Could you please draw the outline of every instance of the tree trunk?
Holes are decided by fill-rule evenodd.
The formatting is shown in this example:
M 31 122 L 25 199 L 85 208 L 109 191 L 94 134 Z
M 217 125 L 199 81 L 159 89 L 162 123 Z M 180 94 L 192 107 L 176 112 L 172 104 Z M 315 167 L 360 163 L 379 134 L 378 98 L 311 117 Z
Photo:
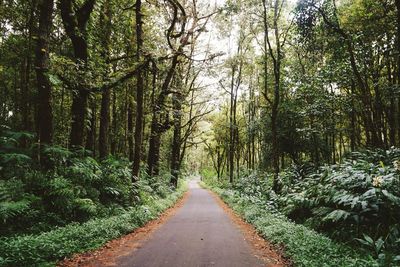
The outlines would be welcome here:
M 180 159 L 181 139 L 182 117 L 182 95 L 179 93 L 174 95 L 172 100 L 173 104 L 174 111 L 173 118 L 174 129 L 172 145 L 171 160 L 171 186 L 177 187 L 180 169 Z
M 110 111 L 111 93 L 110 89 L 107 89 L 102 92 L 101 105 L 100 116 L 99 139 L 99 153 L 100 159 L 107 158 L 110 152 L 109 147 L 109 142 L 110 120 Z M 107 65 L 109 64 L 110 52 L 110 39 L 112 28 L 111 20 L 112 18 L 112 9 L 110 5 L 110 0 L 106 0 L 103 5 L 103 8 L 100 19 L 100 27 L 104 30 L 104 34 L 102 37 L 103 42 L 102 45 L 102 55 L 104 58 Z M 108 72 L 108 69 L 105 71 Z
M 274 36 L 275 50 L 271 45 L 271 44 L 268 32 L 268 16 L 266 4 L 264 0 L 262 0 L 264 12 L 264 41 L 267 45 L 264 44 L 265 47 L 268 46 L 268 51 L 273 63 L 274 85 L 273 96 L 272 100 L 268 98 L 267 92 L 265 92 L 265 97 L 271 106 L 271 148 L 272 166 L 274 171 L 273 188 L 274 192 L 280 192 L 280 187 L 278 177 L 280 169 L 279 161 L 280 157 L 280 153 L 278 135 L 278 121 L 280 100 L 281 80 L 281 63 L 282 59 L 280 34 L 278 25 L 279 19 L 281 13 L 280 10 L 282 2 L 279 0 L 275 0 L 273 5 L 274 11 L 273 24 L 274 32 Z
M 72 43 L 74 52 L 74 57 L 75 61 L 78 66 L 79 72 L 81 74 L 86 72 L 88 56 L 87 31 L 87 24 L 94 7 L 95 0 L 86 0 L 79 8 L 75 8 L 75 2 L 71 0 L 60 0 L 61 17 L 66 32 Z M 90 93 L 84 80 L 83 76 L 73 90 L 74 89 L 72 100 L 73 101 L 71 109 L 72 120 L 70 138 L 70 146 L 75 147 L 81 147 L 84 145 L 85 123 L 87 108 L 87 104 L 89 93 Z
M 396 0 L 395 2 L 396 6 L 396 38 L 397 66 L 397 67 L 396 79 L 398 87 L 400 84 L 400 0 Z M 398 123 L 398 138 L 400 139 L 400 118 L 399 114 L 400 110 L 400 97 L 398 100 L 398 115 L 397 113 L 398 120 L 397 125 Z M 400 140 L 398 140 L 397 141 L 399 145 L 400 141 Z
M 127 102 L 128 100 L 127 115 L 127 132 L 128 146 L 129 152 L 128 150 L 129 159 L 130 161 L 134 161 L 134 144 L 133 137 L 134 133 L 133 112 L 133 105 L 132 100 L 130 96 L 128 96 Z
M 49 61 L 49 49 L 50 37 L 53 24 L 53 20 L 52 18 L 54 6 L 54 0 L 44 0 L 39 2 L 39 16 L 38 37 L 37 41 L 35 65 L 38 91 L 38 139 L 40 145 L 47 145 L 52 143 L 53 131 L 53 122 L 52 99 L 52 87 L 48 77 Z
M 30 81 L 32 62 L 31 52 L 33 48 L 32 47 L 32 43 L 35 26 L 35 13 L 39 4 L 37 0 L 30 1 L 31 2 L 27 24 L 27 34 L 26 38 L 27 48 L 21 62 L 21 81 L 21 103 L 22 125 L 22 130 L 27 131 L 32 131 L 34 127 L 33 126 L 33 119 L 31 105 L 31 100 L 32 94 L 30 90 Z M 26 141 L 28 140 L 23 139 L 22 145 L 26 147 Z
M 87 91 L 78 91 L 73 93 L 71 110 L 72 120 L 70 138 L 70 147 L 81 147 L 84 145 L 85 123 L 87 109 L 88 95 Z
M 355 95 L 355 84 L 353 79 L 351 82 L 351 118 L 350 137 L 350 143 L 351 151 L 355 151 L 356 147 L 356 115 L 354 99 Z
M 158 124 L 158 120 L 155 118 L 156 114 L 153 114 L 153 117 L 151 127 L 151 132 L 149 141 L 148 160 L 147 158 L 148 170 L 148 174 L 151 176 L 155 176 L 159 174 L 159 170 L 160 148 L 160 138 L 161 140 L 160 132 Z
M 235 139 L 234 110 L 235 106 L 234 101 L 235 103 L 234 88 L 235 84 L 234 83 L 235 73 L 236 67 L 232 65 L 232 70 L 230 97 L 230 105 L 229 126 L 230 133 L 229 138 L 229 182 L 233 184 L 234 178 L 234 161 L 235 143 Z
M 149 143 L 148 160 L 147 158 L 148 170 L 148 174 L 152 176 L 158 175 L 159 171 L 160 147 L 161 137 L 162 133 L 169 129 L 170 125 L 169 126 L 168 114 L 165 115 L 165 120 L 166 121 L 162 122 L 163 116 L 163 110 L 166 98 L 169 94 L 168 90 L 174 75 L 177 64 L 178 66 L 179 53 L 176 53 L 172 59 L 171 65 L 167 73 L 167 75 L 162 85 L 160 93 L 153 105 L 151 128 Z
M 140 164 L 141 160 L 142 140 L 143 111 L 144 87 L 143 70 L 138 70 L 136 77 L 137 88 L 136 89 L 136 112 L 135 135 L 135 142 L 133 164 L 132 172 L 134 183 L 138 180 L 139 176 Z M 142 0 L 136 0 L 135 6 L 136 22 L 136 58 L 137 62 L 140 62 L 142 55 L 143 38 L 142 19 L 141 9 L 142 7 Z
M 117 101 L 117 96 L 115 91 L 113 91 L 112 104 L 112 125 L 111 130 L 112 128 L 111 135 L 111 154 L 113 154 L 113 156 L 116 152 L 117 144 L 117 106 L 116 99 Z

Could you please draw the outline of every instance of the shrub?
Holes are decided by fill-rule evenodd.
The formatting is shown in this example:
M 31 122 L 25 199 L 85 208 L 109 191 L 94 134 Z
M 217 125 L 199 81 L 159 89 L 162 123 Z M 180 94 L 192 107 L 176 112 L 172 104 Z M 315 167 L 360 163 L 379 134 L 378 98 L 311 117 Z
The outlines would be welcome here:
M 161 212 L 170 207 L 182 196 L 186 189 L 185 185 L 181 184 L 176 192 L 163 199 L 155 198 L 152 202 L 132 208 L 122 214 L 107 218 L 97 219 L 91 220 L 82 224 L 75 223 L 43 233 L 36 235 L 24 235 L 0 239 L 0 249 L 1 253 L 0 260 L 0 266 L 37 266 L 54 265 L 55 261 L 60 260 L 73 254 L 97 248 L 103 245 L 109 240 L 114 239 L 133 231 L 150 220 L 156 218 Z
M 375 248 L 371 251 L 377 256 L 381 258 L 393 251 L 400 251 L 400 224 L 400 185 L 399 166 L 400 150 L 394 148 L 387 151 L 370 151 L 354 153 L 340 165 L 327 166 L 321 167 L 318 172 L 308 175 L 294 186 L 287 184 L 287 191 L 279 199 L 279 208 L 292 219 L 307 224 L 320 231 L 324 231 L 336 238 L 350 241 L 371 239 L 383 244 L 379 246 L 380 253 Z M 369 242 L 360 242 L 364 245 Z
M 382 265 L 387 266 L 400 263 L 400 217 L 400 149 L 392 148 L 388 150 L 367 151 L 351 153 L 341 164 L 317 168 L 309 164 L 294 166 L 280 173 L 279 177 L 282 190 L 279 195 L 271 190 L 272 175 L 261 175 L 256 173 L 243 176 L 230 186 L 224 186 L 225 190 L 224 196 L 235 199 L 235 205 L 245 205 L 248 210 L 257 207 L 256 212 L 246 212 L 245 216 L 252 222 L 256 223 L 258 216 L 269 216 L 273 214 L 281 218 L 282 214 L 297 223 L 301 223 L 338 241 L 348 243 L 353 247 L 362 247 Z
M 307 267 L 318 266 L 344 266 L 348 267 L 353 266 L 378 266 L 378 264 L 372 257 L 356 252 L 350 247 L 336 243 L 327 237 L 312 230 L 302 225 L 298 225 L 292 222 L 281 214 L 272 213 L 264 207 L 262 207 L 247 200 L 243 200 L 234 190 L 223 190 L 216 188 L 212 189 L 221 196 L 223 200 L 247 221 L 255 226 L 258 231 L 264 238 L 277 245 L 282 245 L 286 256 L 292 260 L 296 266 L 303 266 Z
M 173 192 L 167 179 L 153 178 L 143 175 L 141 181 L 136 186 L 132 186 L 132 178 L 130 162 L 125 159 L 110 157 L 100 162 L 90 156 L 89 151 L 82 149 L 73 151 L 57 146 L 45 147 L 41 156 L 46 159 L 46 168 L 42 168 L 37 161 L 38 155 L 34 148 L 21 148 L 22 140 L 34 137 L 26 133 L 15 133 L 6 128 L 0 128 L 0 234 L 4 236 L 11 236 L 17 234 L 36 234 L 43 231 L 48 231 L 58 226 L 64 226 L 73 222 L 84 222 L 91 219 L 111 216 L 119 214 L 136 205 L 150 203 L 160 196 L 165 197 Z

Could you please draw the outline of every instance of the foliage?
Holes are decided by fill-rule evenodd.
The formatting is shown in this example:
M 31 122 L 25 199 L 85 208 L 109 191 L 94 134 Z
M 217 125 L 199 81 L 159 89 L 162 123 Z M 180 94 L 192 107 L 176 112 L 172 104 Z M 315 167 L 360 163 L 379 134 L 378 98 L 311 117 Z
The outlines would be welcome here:
M 81 224 L 77 223 L 73 223 L 61 228 L 56 229 L 36 235 L 24 235 L 13 237 L 0 239 L 0 249 L 1 253 L 0 262 L 0 266 L 42 266 L 47 264 L 52 265 L 51 263 L 69 256 L 75 253 L 82 252 L 98 248 L 104 244 L 109 240 L 114 239 L 130 232 L 143 225 L 150 220 L 156 218 L 161 212 L 170 207 L 182 196 L 186 189 L 186 185 L 181 183 L 178 190 L 163 198 L 157 197 L 146 203 L 133 207 L 131 207 L 121 214 L 105 218 L 91 220 Z
M 215 179 L 217 175 L 215 170 L 210 168 L 205 168 L 201 170 L 200 174 L 202 181 L 203 181 L 208 184 L 212 184 L 219 187 L 224 187 L 228 185 L 228 182 L 224 179 Z
M 283 246 L 285 255 L 289 257 L 293 262 L 295 266 L 347 266 L 345 267 L 354 266 L 378 266 L 377 262 L 369 256 L 356 252 L 347 246 L 336 243 L 330 239 L 304 226 L 295 224 L 282 215 L 270 211 L 268 207 L 259 203 L 255 203 L 248 199 L 244 199 L 237 190 L 231 189 L 227 189 L 211 188 L 222 197 L 224 201 L 247 221 L 255 226 L 259 233 L 265 238 L 274 244 L 279 246 Z
M 350 153 L 341 164 L 324 166 L 317 168 L 311 164 L 290 167 L 279 175 L 280 182 L 283 186 L 280 194 L 276 194 L 271 188 L 271 176 L 256 173 L 244 175 L 234 184 L 227 187 L 225 192 L 233 198 L 235 205 L 259 208 L 259 216 L 263 216 L 262 212 L 282 218 L 282 214 L 294 221 L 326 234 L 340 242 L 345 242 L 354 247 L 361 247 L 368 252 L 383 266 L 389 266 L 399 262 L 400 240 L 400 212 L 400 182 L 399 167 L 400 149 L 392 148 L 388 150 L 365 151 Z
M 57 146 L 45 147 L 42 155 L 52 167 L 48 169 L 41 168 L 33 158 L 35 148 L 22 150 L 15 145 L 21 142 L 28 135 L 8 131 L 3 133 L 0 149 L 0 234 L 7 236 L 22 233 L 36 233 L 49 230 L 57 226 L 63 226 L 72 222 L 84 222 L 91 219 L 106 217 L 123 213 L 134 205 L 151 203 L 160 196 L 165 197 L 173 193 L 167 179 L 143 177 L 136 187 L 132 187 L 132 178 L 129 160 L 110 157 L 100 162 L 89 156 L 88 151 L 82 150 L 71 151 Z
M 389 150 L 368 151 L 353 153 L 340 165 L 327 166 L 321 167 L 318 172 L 307 175 L 302 179 L 285 185 L 285 193 L 279 199 L 279 208 L 291 218 L 309 225 L 316 229 L 329 233 L 336 238 L 345 239 L 349 237 L 365 238 L 365 236 L 370 236 L 378 243 L 385 242 L 373 248 L 376 256 L 384 257 L 383 251 L 399 251 L 400 229 L 399 223 L 400 195 L 400 181 L 398 160 L 400 156 L 400 150 L 394 148 Z

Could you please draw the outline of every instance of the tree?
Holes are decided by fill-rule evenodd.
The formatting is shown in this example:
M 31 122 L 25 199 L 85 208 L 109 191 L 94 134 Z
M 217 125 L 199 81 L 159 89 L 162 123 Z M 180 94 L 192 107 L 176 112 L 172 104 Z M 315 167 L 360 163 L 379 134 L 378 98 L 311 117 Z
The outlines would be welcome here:
M 102 92 L 101 101 L 100 121 L 99 138 L 99 154 L 100 158 L 105 158 L 109 155 L 110 151 L 110 147 L 109 143 L 110 135 L 109 136 L 110 128 L 110 117 L 111 95 L 111 89 L 107 89 Z M 102 38 L 103 41 L 102 46 L 102 57 L 104 57 L 107 68 L 110 63 L 110 38 L 112 31 L 112 22 L 111 24 L 113 13 L 111 4 L 111 0 L 106 0 L 103 4 L 102 8 L 102 12 L 100 16 L 100 26 L 104 31 Z M 106 72 L 108 71 L 106 68 Z
M 262 0 L 263 8 L 264 36 L 264 47 L 268 47 L 264 53 L 268 53 L 272 61 L 274 83 L 274 87 L 272 95 L 272 99 L 270 99 L 266 81 L 264 84 L 264 96 L 269 104 L 271 105 L 271 136 L 272 140 L 271 151 L 272 163 L 274 171 L 274 178 L 273 187 L 274 191 L 280 191 L 279 187 L 278 176 L 280 169 L 279 161 L 280 157 L 278 131 L 279 109 L 281 98 L 281 87 L 282 83 L 281 78 L 281 71 L 283 56 L 282 48 L 285 44 L 288 30 L 282 34 L 280 27 L 280 21 L 285 0 L 275 0 L 273 6 L 271 6 L 273 12 L 272 25 L 274 42 L 275 48 L 273 48 L 269 35 L 268 13 L 267 6 L 264 0 Z M 264 71 L 265 79 L 267 79 L 267 66 L 265 66 Z M 265 64 L 267 64 L 265 59 Z
M 135 178 L 133 179 L 138 179 L 139 174 L 141 157 L 142 145 L 142 136 L 143 114 L 144 86 L 144 77 L 143 79 L 144 72 L 141 68 L 136 75 L 136 113 L 135 134 L 134 136 L 135 142 L 132 173 Z M 143 26 L 142 15 L 142 0 L 136 0 L 135 8 L 136 28 L 136 58 L 137 62 L 141 62 L 143 53 L 142 49 L 143 45 L 143 31 L 142 24 Z
M 38 106 L 38 128 L 39 126 L 38 134 L 39 144 L 46 145 L 52 144 L 53 132 L 53 121 L 52 98 L 52 86 L 49 77 L 49 66 L 50 40 L 53 24 L 53 16 L 54 0 L 44 0 L 39 2 L 38 8 L 39 12 L 38 39 L 37 37 L 36 57 L 35 64 L 37 82 L 39 103 Z
M 79 73 L 81 77 L 77 83 L 73 87 L 73 100 L 71 109 L 72 120 L 70 138 L 70 145 L 73 147 L 84 145 L 84 135 L 86 127 L 85 122 L 87 111 L 88 98 L 90 93 L 88 87 L 85 83 L 85 74 L 87 70 L 88 56 L 88 46 L 87 25 L 95 4 L 95 0 L 87 0 L 83 2 L 83 4 L 77 7 L 75 0 L 60 0 L 59 8 L 60 6 L 62 20 L 65 30 L 72 43 L 74 54 L 74 58 Z

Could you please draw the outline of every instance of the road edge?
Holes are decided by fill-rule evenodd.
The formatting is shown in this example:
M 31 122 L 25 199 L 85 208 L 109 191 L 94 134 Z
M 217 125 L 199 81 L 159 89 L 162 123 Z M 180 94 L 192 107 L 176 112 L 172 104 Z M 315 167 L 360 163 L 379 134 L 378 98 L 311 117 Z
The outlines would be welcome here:
M 268 267 L 289 267 L 293 266 L 292 262 L 284 256 L 283 249 L 272 244 L 259 235 L 255 227 L 251 224 L 247 222 L 238 214 L 226 203 L 222 199 L 218 194 L 214 192 L 209 188 L 202 182 L 198 184 L 204 189 L 208 191 L 214 198 L 218 204 L 228 215 L 234 225 L 238 227 L 255 256 L 262 260 Z
M 117 259 L 130 253 L 140 247 L 140 245 L 151 237 L 153 233 L 168 221 L 172 217 L 177 213 L 180 208 L 184 205 L 190 194 L 190 190 L 187 189 L 174 205 L 163 212 L 155 219 L 148 222 L 142 227 L 134 229 L 131 233 L 109 241 L 100 248 L 90 251 L 76 254 L 71 257 L 58 262 L 56 266 L 61 267 L 82 267 L 117 266 Z

